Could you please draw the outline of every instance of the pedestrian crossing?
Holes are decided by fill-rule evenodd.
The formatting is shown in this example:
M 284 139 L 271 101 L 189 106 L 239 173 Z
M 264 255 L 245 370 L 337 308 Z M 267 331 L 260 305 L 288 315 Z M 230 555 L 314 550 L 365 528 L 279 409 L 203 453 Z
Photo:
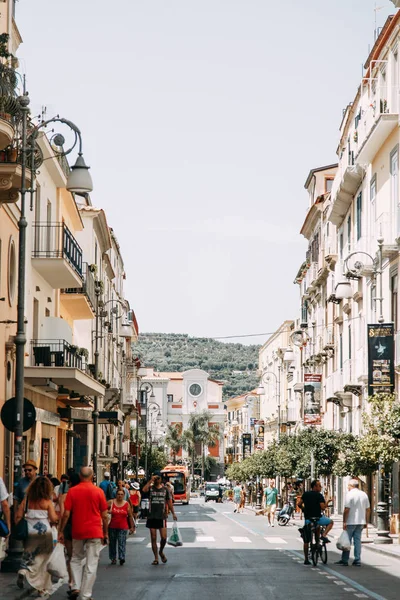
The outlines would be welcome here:
M 270 536 L 262 537 L 256 536 L 252 537 L 244 536 L 225 536 L 221 535 L 218 539 L 214 536 L 206 535 L 202 532 L 195 535 L 191 541 L 184 541 L 184 546 L 193 547 L 197 545 L 201 546 L 202 544 L 213 545 L 217 545 L 222 542 L 229 545 L 250 545 L 255 543 L 259 546 L 261 540 L 264 540 L 270 546 L 280 547 L 288 544 L 288 541 L 279 536 Z M 145 543 L 146 547 L 151 547 L 148 537 L 132 537 L 127 538 L 127 543 L 132 544 L 141 544 Z M 185 539 L 185 529 L 182 527 L 181 532 Z

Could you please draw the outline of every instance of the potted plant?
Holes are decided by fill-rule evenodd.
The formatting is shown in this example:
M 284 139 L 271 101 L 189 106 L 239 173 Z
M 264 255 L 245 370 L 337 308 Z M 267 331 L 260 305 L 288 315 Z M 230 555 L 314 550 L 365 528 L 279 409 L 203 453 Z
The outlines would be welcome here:
M 87 348 L 81 347 L 80 349 L 79 347 L 78 354 L 83 357 L 84 357 L 86 361 L 87 361 L 89 357 L 89 352 Z
M 357 143 L 358 141 L 358 133 L 359 132 L 355 131 L 353 137 L 354 142 Z
M 79 346 L 74 345 L 70 345 L 69 347 L 69 351 L 71 354 L 75 354 L 77 353 L 79 348 L 77 347 Z
M 97 273 L 98 268 L 96 264 L 90 264 L 89 267 L 88 266 L 90 272 L 94 274 L 98 274 Z

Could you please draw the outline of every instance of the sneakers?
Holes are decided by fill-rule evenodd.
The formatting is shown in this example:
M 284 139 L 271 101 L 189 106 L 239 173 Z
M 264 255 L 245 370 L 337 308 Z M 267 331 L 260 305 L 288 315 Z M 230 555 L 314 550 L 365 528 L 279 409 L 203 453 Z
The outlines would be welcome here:
M 325 544 L 326 544 L 330 543 L 330 539 L 329 538 L 325 536 L 321 536 L 321 540 L 323 540 Z
M 348 566 L 348 563 L 343 561 L 344 560 L 340 560 L 338 561 L 337 561 L 333 564 L 343 566 Z
M 359 567 L 361 567 L 361 563 L 358 561 L 353 561 L 352 566 Z
M 304 565 L 311 565 L 311 562 L 307 559 L 305 560 L 304 561 Z

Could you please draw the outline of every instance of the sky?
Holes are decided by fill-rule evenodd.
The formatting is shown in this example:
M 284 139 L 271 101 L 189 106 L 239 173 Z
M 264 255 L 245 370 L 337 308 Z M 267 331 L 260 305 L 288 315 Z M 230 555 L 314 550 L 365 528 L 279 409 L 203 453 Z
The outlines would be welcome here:
M 19 0 L 15 18 L 24 42 L 18 53 L 34 111 L 45 105 L 48 119 L 56 114 L 73 121 L 82 130 L 85 160 L 90 166 L 95 189 L 91 196 L 93 205 L 104 209 L 120 243 L 127 275 L 125 291 L 143 332 L 173 332 L 208 337 L 233 337 L 245 343 L 263 343 L 269 336 L 237 337 L 274 332 L 284 320 L 299 317 L 299 289 L 293 282 L 308 245 L 299 233 L 308 207 L 304 184 L 310 169 L 335 162 L 342 110 L 353 99 L 361 79 L 363 63 L 374 40 L 375 0 L 337 0 L 327 3 L 320 0 L 130 0 Z M 376 25 L 382 26 L 387 16 L 396 10 L 390 0 L 379 0 Z

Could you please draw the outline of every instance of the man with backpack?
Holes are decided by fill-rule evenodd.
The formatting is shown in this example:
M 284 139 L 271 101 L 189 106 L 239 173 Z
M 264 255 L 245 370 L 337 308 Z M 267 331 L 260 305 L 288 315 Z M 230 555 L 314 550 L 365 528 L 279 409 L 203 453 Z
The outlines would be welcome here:
M 99 487 L 101 488 L 104 493 L 106 500 L 108 501 L 114 498 L 116 489 L 114 482 L 110 481 L 110 472 L 105 471 L 104 476 L 104 480 L 100 483 Z

